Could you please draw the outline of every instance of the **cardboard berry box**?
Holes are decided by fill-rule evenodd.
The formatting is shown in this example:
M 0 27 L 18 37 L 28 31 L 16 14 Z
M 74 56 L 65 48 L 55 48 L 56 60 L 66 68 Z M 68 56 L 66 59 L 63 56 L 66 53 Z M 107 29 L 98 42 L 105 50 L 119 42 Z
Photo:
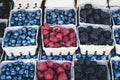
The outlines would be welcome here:
M 96 53 L 97 54 L 101 54 L 101 56 L 104 52 L 106 55 L 110 55 L 109 54 L 114 47 L 114 43 L 113 41 L 112 45 L 92 45 L 94 44 L 89 45 L 85 44 L 87 45 L 83 44 L 81 44 L 79 39 L 79 46 L 82 54 L 86 54 L 86 50 L 88 53 L 88 54 L 92 54 Z M 103 30 L 107 30 L 112 32 L 111 28 L 109 26 L 105 26 L 101 25 L 102 26 L 98 25 L 91 25 L 85 24 L 87 25 L 82 25 L 78 26 L 78 28 L 77 29 L 81 27 L 87 28 L 87 26 L 92 26 L 94 28 L 99 28 L 99 27 L 103 29 Z M 112 35 L 111 34 L 111 39 L 113 39 L 113 33 L 111 33 Z M 78 31 L 79 31 L 79 30 L 78 29 Z
M 83 21 L 80 15 L 81 11 L 81 9 L 83 9 L 86 4 L 91 4 L 94 9 L 100 9 L 105 12 L 109 14 L 110 18 L 109 20 L 110 22 L 109 26 L 113 25 L 111 23 L 111 19 L 109 7 L 108 9 L 107 7 L 108 3 L 107 5 L 107 0 L 100 0 L 102 1 L 96 0 L 81 0 L 77 3 L 79 4 L 78 15 L 78 20 L 79 18 L 78 22 L 79 20 L 78 24 L 80 25 L 84 24 L 82 25 L 87 24 L 88 24 L 88 25 L 93 23 L 87 23 Z M 94 24 L 95 25 L 107 25 L 105 24 L 96 24 L 98 23 Z
M 41 32 L 42 36 L 41 34 L 42 46 L 43 50 L 45 51 L 47 55 L 51 55 L 52 52 L 54 56 L 55 55 L 59 55 L 61 53 L 63 55 L 67 55 L 69 52 L 71 56 L 72 55 L 73 55 L 76 50 L 77 50 L 78 46 L 78 37 L 76 27 L 73 25 L 61 25 L 63 26 L 60 25 L 61 28 L 68 28 L 66 29 L 72 28 L 76 34 L 77 41 L 76 42 L 76 46 L 74 47 L 65 47 L 53 48 L 45 47 L 44 45 L 43 38 L 43 34 L 41 30 Z M 50 26 L 50 27 L 54 27 L 55 25 L 54 26 Z
M 16 26 L 18 27 L 9 27 L 5 29 L 4 36 L 2 43 L 2 47 L 4 51 L 5 51 L 8 56 L 11 56 L 11 54 L 14 54 L 14 56 L 19 56 L 21 52 L 23 55 L 28 55 L 30 51 L 31 55 L 34 55 L 36 53 L 37 45 L 38 47 L 37 39 L 39 28 L 38 26 L 34 26 L 31 28 L 35 28 L 37 30 L 36 35 L 36 42 L 35 40 L 36 45 L 30 46 L 21 46 L 15 47 L 17 46 L 13 47 L 12 46 L 10 47 L 4 47 L 4 41 L 6 34 L 8 31 L 11 31 L 14 30 L 12 31 L 23 28 L 21 27 Z
M 73 65 L 74 63 L 73 61 L 66 61 L 65 59 L 64 61 L 60 61 L 60 60 L 38 60 L 36 64 L 36 66 L 43 62 L 52 61 L 53 63 L 56 63 L 62 65 L 64 62 L 68 62 L 71 63 L 71 69 L 70 69 L 69 77 L 70 79 L 69 80 L 74 80 L 74 73 L 73 72 L 74 72 L 74 69 L 73 68 L 74 68 L 74 65 Z M 38 79 L 37 74 L 36 74 L 36 80 L 40 80 Z M 39 71 L 36 69 L 36 73 Z M 57 72 L 57 70 L 56 71 Z M 36 68 L 37 68 L 37 67 Z

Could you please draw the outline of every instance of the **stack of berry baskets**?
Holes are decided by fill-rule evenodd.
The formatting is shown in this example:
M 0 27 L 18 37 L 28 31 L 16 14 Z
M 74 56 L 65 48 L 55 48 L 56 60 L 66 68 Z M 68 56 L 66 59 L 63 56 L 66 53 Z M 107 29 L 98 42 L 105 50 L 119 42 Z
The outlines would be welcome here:
M 107 8 L 107 0 L 97 1 L 99 0 L 80 0 L 79 3 L 80 3 L 79 6 L 78 16 L 79 20 L 79 25 L 82 24 L 86 24 L 101 25 L 109 25 L 110 26 L 111 25 L 111 21 L 110 12 L 109 8 Z M 98 3 L 100 4 L 95 4 Z
M 24 55 L 29 55 L 30 52 L 32 56 L 33 55 L 36 53 L 37 45 L 38 47 L 37 39 L 39 28 L 38 26 L 34 26 L 30 27 L 26 26 L 28 27 L 24 27 L 18 26 L 20 27 L 16 26 L 18 27 L 14 26 L 16 27 L 9 27 L 5 29 L 4 38 L 3 37 L 2 47 L 4 51 L 5 51 L 8 56 L 12 56 L 12 54 L 15 56 L 19 55 L 18 56 L 22 53 Z M 27 31 L 27 35 L 26 33 Z
M 120 57 L 113 57 L 112 59 L 111 57 L 110 64 L 111 70 L 111 74 L 112 80 L 119 80 L 120 74 L 118 73 L 120 73 L 119 69 L 120 65 Z
M 37 70 L 36 74 L 37 76 L 37 80 L 46 79 L 47 80 L 48 79 L 63 80 L 74 80 L 74 77 L 73 70 L 74 72 L 73 67 L 74 67 L 73 62 L 69 61 L 65 61 L 55 60 L 39 60 L 41 61 L 37 61 L 36 72 Z
M 119 40 L 120 34 L 120 18 L 119 20 L 120 16 L 120 7 L 110 7 L 112 19 L 113 27 L 112 25 L 113 31 L 113 33 L 115 45 L 116 53 L 119 54 L 120 52 L 120 38 Z
M 78 38 L 76 28 L 74 25 L 58 25 L 50 26 L 50 25 L 46 23 L 42 28 L 41 34 L 43 35 L 41 35 L 42 39 L 42 47 L 44 51 L 45 51 L 47 55 L 50 55 L 52 53 L 54 55 L 59 55 L 61 52 L 61 55 L 67 55 L 69 52 L 71 56 L 72 55 L 73 55 L 75 51 L 78 47 Z
M 94 80 L 92 79 L 97 79 L 100 80 L 98 79 L 107 80 L 111 80 L 111 75 L 110 77 L 111 72 L 110 74 L 109 61 L 107 60 L 98 60 L 92 61 L 88 59 L 76 59 L 78 60 L 74 60 L 74 73 L 73 71 L 74 75 L 74 80 L 85 79 L 89 79 Z
M 78 26 L 79 43 L 79 46 L 82 54 L 86 54 L 86 53 L 90 54 L 94 54 L 95 53 L 100 55 L 100 54 L 102 55 L 103 53 L 107 55 L 109 55 L 109 54 L 114 47 L 113 38 L 112 31 L 110 27 L 106 25 L 107 26 L 103 25 L 105 26 L 101 25 L 89 25 L 85 24 L 87 25 L 82 25 Z
M 12 61 L 2 61 L 2 63 L 0 65 L 0 70 L 1 80 L 6 79 L 12 79 L 10 80 L 15 79 L 25 79 L 36 80 L 36 61 L 34 60 L 16 60 Z M 23 75 L 24 73 L 24 77 Z M 5 73 L 7 74 L 4 74 Z

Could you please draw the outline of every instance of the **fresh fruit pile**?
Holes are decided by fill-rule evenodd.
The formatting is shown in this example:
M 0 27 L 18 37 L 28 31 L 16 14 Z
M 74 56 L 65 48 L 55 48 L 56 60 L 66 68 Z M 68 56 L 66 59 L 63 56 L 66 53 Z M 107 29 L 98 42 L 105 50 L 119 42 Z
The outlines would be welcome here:
M 114 34 L 115 40 L 117 44 L 120 44 L 120 28 L 118 28 L 114 30 Z
M 118 9 L 118 10 L 113 12 L 112 15 L 115 25 L 120 25 L 120 9 Z
M 41 25 L 41 11 L 39 10 L 29 11 L 23 10 L 19 10 L 17 11 L 13 11 L 11 17 L 11 21 L 10 22 L 11 26 L 28 26 L 37 25 Z
M 0 18 L 3 19 L 8 19 L 9 17 L 10 11 L 12 7 L 10 0 L 9 1 L 7 0 L 0 0 Z
M 33 63 L 29 62 L 25 63 L 23 61 L 20 61 L 16 62 L 10 62 L 2 66 L 1 65 L 1 69 L 0 80 L 33 80 L 33 79 L 35 75 L 34 72 L 35 74 L 35 65 Z
M 41 58 L 43 60 L 65 60 L 72 61 L 73 60 L 73 56 L 68 53 L 68 55 L 60 55 L 62 54 L 58 55 L 54 55 L 54 57 L 52 54 L 49 56 L 45 54 L 47 53 L 43 52 Z
M 100 28 L 94 28 L 91 26 L 86 27 L 88 28 L 80 27 L 78 28 L 79 32 L 79 36 L 80 42 L 81 44 L 92 45 L 90 44 L 97 45 L 112 45 L 113 43 L 113 39 L 111 38 L 112 36 L 112 32 L 108 30 L 103 30 L 105 29 L 98 27 Z
M 84 59 L 77 59 L 79 60 L 75 61 L 74 70 L 75 76 L 75 80 L 108 80 L 108 76 L 107 78 L 108 74 L 107 71 L 107 67 L 105 65 L 101 65 L 99 64 L 95 61 L 91 61 L 88 59 L 82 60 Z
M 110 14 L 98 8 L 99 9 L 92 8 L 94 7 L 90 4 L 85 4 L 84 9 L 83 7 L 80 11 L 80 22 L 90 23 L 95 24 L 101 24 L 110 25 Z
M 5 28 L 6 28 L 6 23 L 0 23 L 0 37 L 3 37 Z
M 75 24 L 76 22 L 76 17 L 75 19 L 76 14 L 74 9 L 63 10 L 61 9 L 47 9 L 46 12 L 46 23 L 53 24 L 63 25 L 64 24 Z
M 120 70 L 119 69 L 120 65 L 120 61 L 112 61 L 112 65 L 113 65 L 112 69 L 113 69 L 114 80 L 119 80 L 120 78 Z
M 63 28 L 59 26 L 56 26 L 50 27 L 50 25 L 46 23 L 46 25 L 45 23 L 42 29 L 43 38 L 45 38 L 43 40 L 45 48 L 46 47 L 52 48 L 67 47 L 76 47 L 77 45 L 76 46 L 77 42 L 77 39 L 76 34 L 74 30 L 75 29 L 69 28 Z
M 38 80 L 69 80 L 72 78 L 70 78 L 71 64 L 70 62 L 63 62 L 62 64 L 56 63 L 52 61 L 47 61 L 45 62 L 41 62 L 41 63 L 37 65 L 37 74 Z
M 30 55 L 32 54 L 27 55 L 23 55 L 21 54 L 20 56 L 16 56 L 12 55 L 13 56 L 7 56 L 7 60 L 15 60 L 28 59 L 37 59 L 37 55 Z
M 13 30 L 7 31 L 4 39 L 4 45 L 3 43 L 4 47 L 12 47 L 25 46 L 31 46 L 36 45 L 36 38 L 37 34 L 36 36 L 37 30 L 36 28 L 28 27 L 25 27 L 21 28 Z

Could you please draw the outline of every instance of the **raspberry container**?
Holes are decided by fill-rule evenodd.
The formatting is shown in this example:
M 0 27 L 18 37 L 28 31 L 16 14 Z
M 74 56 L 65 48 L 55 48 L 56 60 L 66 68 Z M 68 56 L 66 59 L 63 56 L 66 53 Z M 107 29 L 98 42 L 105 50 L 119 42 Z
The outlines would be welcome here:
M 6 19 L 2 19 L 1 21 L 0 19 L 0 23 L 4 23 L 5 24 L 4 28 L 8 27 L 7 26 L 8 20 Z M 0 43 L 2 43 L 2 41 L 3 37 L 0 37 Z M 1 27 L 1 26 L 0 25 L 0 27 Z M 4 34 L 4 33 L 3 32 L 3 34 Z
M 86 4 L 91 4 L 94 9 L 100 9 L 105 12 L 107 12 L 110 16 L 110 11 L 108 7 L 107 9 L 107 4 L 108 6 L 107 1 L 108 0 L 81 0 L 79 1 L 79 5 L 78 16 L 79 20 L 78 24 L 80 25 L 84 24 L 82 25 L 86 24 L 90 25 L 93 23 L 90 23 L 82 22 L 80 15 L 80 10 L 85 7 L 83 6 Z M 109 26 L 111 26 L 111 16 L 109 20 L 110 22 Z M 104 25 L 106 24 L 92 24 L 94 25 Z M 96 4 L 97 3 L 99 4 Z
M 74 9 L 75 5 L 75 0 L 59 0 L 61 1 L 55 0 L 46 0 L 45 6 L 49 8 L 52 7 L 73 7 Z
M 108 65 L 109 61 L 107 60 L 94 60 L 98 63 L 97 64 L 101 65 L 105 65 L 107 68 L 107 80 L 111 80 L 110 74 L 110 70 Z M 74 76 L 75 76 L 75 74 L 73 70 Z M 74 63 L 76 61 L 75 59 Z M 75 77 L 74 78 L 74 80 L 75 80 Z
M 77 31 L 75 25 L 63 25 L 59 27 L 63 28 L 67 28 L 67 29 L 71 28 L 75 31 L 77 39 L 76 43 L 76 47 L 67 47 L 53 48 L 46 48 L 44 45 L 43 38 L 43 34 L 42 36 L 41 34 L 42 42 L 42 47 L 44 51 L 45 51 L 47 55 L 51 55 L 52 52 L 54 56 L 55 55 L 59 55 L 61 52 L 61 55 L 67 55 L 69 52 L 71 56 L 72 55 L 73 55 L 76 50 L 77 50 L 78 46 L 78 38 Z M 55 26 L 50 26 L 53 27 Z M 42 30 L 41 33 L 42 34 Z
M 49 61 L 53 61 L 55 63 L 61 64 L 65 62 L 70 62 L 71 63 L 71 67 L 70 76 L 71 77 L 70 80 L 74 80 L 74 72 L 73 74 L 74 68 L 73 70 L 74 66 L 73 64 L 75 63 L 71 61 L 65 61 L 67 60 L 62 61 L 58 60 L 51 60 Z M 40 60 L 41 61 L 37 61 L 36 65 L 40 64 L 41 62 L 45 62 L 49 60 Z M 36 80 L 38 80 L 37 76 L 36 75 Z M 37 70 L 36 71 L 37 73 Z
M 113 72 L 114 72 L 113 67 L 112 61 L 119 62 L 120 62 L 120 57 L 113 57 L 112 59 L 111 57 L 110 64 L 111 69 L 111 73 L 112 77 L 111 75 L 112 79 L 113 80 L 115 80 L 115 77 L 113 76 L 115 76 Z
M 115 38 L 114 36 L 114 39 L 114 40 L 116 52 L 118 54 L 120 54 L 120 44 L 117 44 Z M 116 29 L 120 29 L 120 26 L 113 26 L 113 37 L 114 35 L 115 36 L 114 32 Z
M 0 73 L 1 75 L 1 70 L 2 66 L 3 66 L 9 63 L 14 63 L 20 61 L 24 62 L 25 64 L 30 62 L 30 63 L 34 64 L 35 68 L 34 69 L 34 76 L 33 80 L 36 80 L 36 61 L 34 60 L 16 60 L 14 61 L 2 61 L 0 65 Z
M 31 55 L 34 55 L 36 53 L 37 45 L 38 47 L 37 39 L 39 28 L 38 26 L 33 26 L 31 27 L 37 29 L 36 38 L 36 45 L 32 46 L 26 46 L 12 47 L 4 47 L 4 42 L 5 36 L 7 32 L 13 30 L 13 31 L 19 29 L 21 29 L 21 27 L 17 27 L 19 26 L 15 27 L 9 27 L 5 29 L 4 37 L 2 43 L 2 47 L 4 51 L 5 51 L 8 56 L 11 56 L 13 54 L 15 56 L 19 56 L 21 52 L 23 55 L 28 55 L 30 51 Z
M 46 15 L 47 11 L 58 9 L 59 10 L 64 10 L 65 11 L 73 9 L 75 12 L 75 17 L 74 15 L 75 19 L 75 24 L 70 23 L 70 24 L 61 24 L 64 25 L 71 25 L 72 24 L 73 25 L 77 25 L 77 12 L 76 8 L 71 7 L 67 7 L 61 8 L 62 7 L 51 8 L 47 8 L 49 7 L 45 8 L 45 13 L 44 11 L 45 15 L 44 18 L 44 23 L 47 23 L 46 19 Z M 58 24 L 54 24 L 56 23 L 52 24 L 50 25 L 60 25 Z
M 80 43 L 80 39 L 79 42 L 79 46 L 82 54 L 86 54 L 86 50 L 88 53 L 89 54 L 94 54 L 96 51 L 96 54 L 98 54 L 102 55 L 104 52 L 106 55 L 110 55 L 109 54 L 114 47 L 114 43 L 111 45 L 91 45 L 93 44 L 89 45 L 83 45 Z M 94 28 L 100 28 L 98 27 L 105 29 L 103 30 L 108 30 L 112 32 L 111 28 L 108 26 L 103 25 L 105 26 L 102 25 L 89 25 L 85 24 L 87 25 L 81 25 L 77 28 L 82 27 L 87 28 L 87 26 L 92 26 Z M 113 35 L 111 37 L 113 40 Z M 79 30 L 78 29 L 78 31 L 79 31 Z

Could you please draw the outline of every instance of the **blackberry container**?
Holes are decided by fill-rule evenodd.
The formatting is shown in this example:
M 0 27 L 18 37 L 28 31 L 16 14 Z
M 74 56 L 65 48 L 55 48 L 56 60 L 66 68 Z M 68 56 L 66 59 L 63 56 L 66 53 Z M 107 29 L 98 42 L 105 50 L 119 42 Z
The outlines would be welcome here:
M 107 68 L 107 80 L 111 80 L 110 72 L 109 65 L 108 66 L 109 61 L 107 60 L 94 60 L 98 63 L 97 64 L 101 65 L 105 65 Z M 74 80 L 75 80 L 75 71 L 74 73 L 75 69 L 73 72 L 74 76 Z M 74 60 L 74 65 L 76 60 L 77 62 L 77 60 L 78 59 Z M 74 67 L 73 68 L 74 70 Z
M 90 25 L 93 23 L 87 23 L 81 20 L 82 18 L 80 16 L 81 11 L 80 13 L 80 11 L 85 5 L 86 4 L 91 4 L 94 9 L 100 9 L 105 12 L 107 12 L 109 15 L 110 17 L 110 11 L 108 7 L 107 9 L 107 4 L 108 6 L 107 1 L 108 0 L 99 0 L 101 1 L 97 0 L 81 0 L 79 1 L 79 5 L 78 16 L 79 20 L 78 24 L 80 25 L 84 24 L 82 25 L 86 24 Z M 94 25 L 106 25 L 108 24 L 92 24 Z M 111 16 L 109 20 L 110 22 L 109 26 L 111 26 Z M 97 5 L 97 3 L 98 3 L 98 4 Z
M 102 55 L 104 53 L 106 54 L 104 55 L 109 55 L 109 54 L 114 47 L 114 43 L 111 44 L 113 45 L 96 45 L 90 44 L 92 45 L 87 45 L 83 44 L 83 46 L 80 42 L 80 39 L 79 41 L 79 46 L 82 54 L 86 54 L 86 50 L 88 53 L 88 54 L 92 54 L 97 53 L 95 54 Z M 103 25 L 96 25 L 90 24 L 92 25 L 88 24 L 90 25 L 87 24 L 86 25 L 82 25 L 78 26 L 78 28 L 77 29 L 81 27 L 87 28 L 87 26 L 92 26 L 94 28 L 99 28 L 99 27 L 103 29 L 103 30 L 107 30 L 112 32 L 111 28 L 110 27 L 106 25 L 107 26 Z M 112 34 L 111 39 L 113 39 L 113 35 Z M 78 31 L 79 31 L 79 30 L 78 29 Z
M 54 56 L 55 55 L 59 55 L 61 52 L 61 55 L 67 55 L 69 52 L 71 56 L 72 55 L 73 55 L 76 50 L 77 50 L 78 46 L 78 37 L 76 27 L 73 25 L 63 25 L 59 27 L 63 28 L 67 28 L 67 29 L 71 28 L 75 31 L 77 40 L 76 43 L 76 47 L 67 47 L 53 48 L 47 48 L 44 46 L 43 39 L 43 35 L 41 30 L 41 32 L 42 36 L 41 34 L 42 43 L 42 47 L 44 51 L 45 51 L 47 55 L 51 55 L 52 52 Z M 55 26 L 51 26 L 49 27 L 53 27 Z
M 18 27 L 9 27 L 5 29 L 4 37 L 2 43 L 2 47 L 4 51 L 5 51 L 8 56 L 12 56 L 13 53 L 14 56 L 18 56 L 22 53 L 24 55 L 29 55 L 30 52 L 32 56 L 33 55 L 36 53 L 37 45 L 38 47 L 37 39 L 39 28 L 38 26 L 35 26 L 31 27 L 37 29 L 36 36 L 36 42 L 35 40 L 36 45 L 32 46 L 26 46 L 12 47 L 4 47 L 4 42 L 5 36 L 8 31 L 12 31 L 17 30 L 23 28 L 20 26 L 21 27 L 16 26 Z

